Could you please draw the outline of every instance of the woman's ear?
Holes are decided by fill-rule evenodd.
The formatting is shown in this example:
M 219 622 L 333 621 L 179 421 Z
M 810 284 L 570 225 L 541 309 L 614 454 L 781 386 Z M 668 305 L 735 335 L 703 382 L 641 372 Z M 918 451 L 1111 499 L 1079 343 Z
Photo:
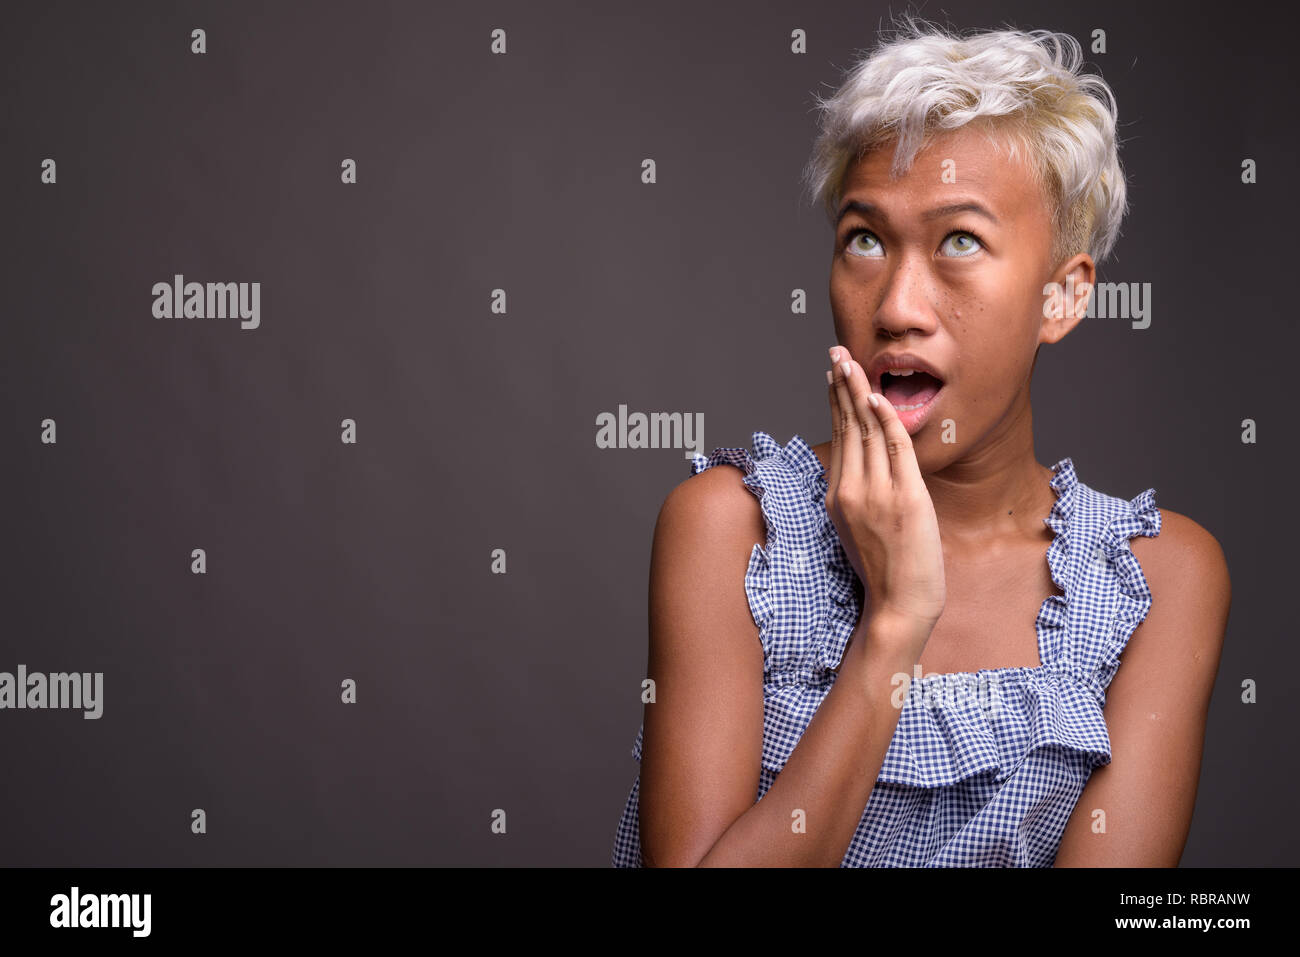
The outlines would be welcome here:
M 1095 265 L 1088 253 L 1079 253 L 1063 262 L 1043 289 L 1045 298 L 1039 343 L 1057 343 L 1076 326 L 1086 315 L 1095 281 Z

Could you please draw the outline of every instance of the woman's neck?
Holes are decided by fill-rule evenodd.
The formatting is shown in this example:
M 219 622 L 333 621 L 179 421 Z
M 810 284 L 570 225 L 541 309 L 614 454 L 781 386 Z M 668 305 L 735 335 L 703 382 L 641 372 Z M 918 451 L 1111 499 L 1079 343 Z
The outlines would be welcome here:
M 1039 464 L 1034 453 L 1031 408 L 1027 401 L 1016 405 L 977 451 L 937 471 L 924 476 L 935 510 L 941 536 L 945 544 L 958 550 L 977 549 L 1000 540 L 1040 534 L 1056 496 L 1049 484 L 1053 476 L 1051 469 Z
M 1017 404 L 978 451 L 924 477 L 935 511 L 946 553 L 972 554 L 1003 542 L 1046 535 L 1044 522 L 1057 497 L 1050 485 L 1052 470 L 1038 463 L 1034 452 L 1031 409 L 1027 401 Z M 830 443 L 825 441 L 813 450 L 829 473 Z

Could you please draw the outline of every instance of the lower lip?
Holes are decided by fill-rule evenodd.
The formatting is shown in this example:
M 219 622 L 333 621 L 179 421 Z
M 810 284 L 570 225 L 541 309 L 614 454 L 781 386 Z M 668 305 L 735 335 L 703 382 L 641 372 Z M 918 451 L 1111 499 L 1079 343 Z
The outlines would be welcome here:
M 895 410 L 899 418 L 909 435 L 913 435 L 920 430 L 928 418 L 945 386 L 941 386 L 925 404 L 917 408 L 909 409 L 901 409 L 895 405 Z

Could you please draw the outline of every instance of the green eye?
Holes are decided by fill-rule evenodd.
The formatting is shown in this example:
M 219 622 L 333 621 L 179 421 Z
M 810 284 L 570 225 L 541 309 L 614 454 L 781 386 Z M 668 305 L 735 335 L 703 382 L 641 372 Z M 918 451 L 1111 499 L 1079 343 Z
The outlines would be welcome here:
M 946 238 L 943 246 L 948 247 L 950 242 L 965 241 L 963 245 L 954 245 L 950 248 L 955 250 L 951 255 L 958 257 L 969 255 L 982 247 L 977 237 L 968 232 L 962 231 L 951 234 Z
M 847 238 L 846 244 L 851 254 L 857 256 L 871 258 L 883 255 L 881 245 L 877 237 L 868 231 L 860 228 L 852 231 Z M 859 238 L 864 239 L 862 243 L 856 242 Z

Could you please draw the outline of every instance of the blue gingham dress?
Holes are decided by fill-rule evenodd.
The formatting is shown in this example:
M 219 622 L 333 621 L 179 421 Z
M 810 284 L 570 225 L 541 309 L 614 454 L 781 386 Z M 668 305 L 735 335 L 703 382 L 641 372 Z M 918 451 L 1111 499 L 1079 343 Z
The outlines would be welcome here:
M 1162 523 L 1153 488 L 1128 501 L 1100 493 L 1079 481 L 1070 458 L 1062 458 L 1053 468 L 1056 500 L 1045 521 L 1055 536 L 1045 552 L 1052 579 L 1063 594 L 1046 597 L 1035 620 L 1041 668 L 1011 667 L 945 675 L 923 675 L 897 694 L 902 707 L 896 731 L 842 866 L 1051 866 L 1068 820 L 1093 769 L 1112 760 L 1103 709 L 1105 694 L 1127 640 L 1149 610 L 1151 597 L 1143 572 L 1128 543 L 1133 536 L 1157 536 Z M 829 689 L 866 597 L 824 506 L 828 477 L 815 453 L 798 434 L 783 448 L 770 434 L 753 432 L 753 451 L 724 447 L 692 458 L 692 475 L 723 462 L 740 467 L 744 483 L 759 499 L 767 531 L 766 548 L 755 543 L 743 582 L 764 652 L 764 730 L 757 800 L 770 788 Z M 621 867 L 640 867 L 639 776 L 632 786 L 615 837 L 612 864 Z M 631 754 L 641 760 L 643 724 Z

